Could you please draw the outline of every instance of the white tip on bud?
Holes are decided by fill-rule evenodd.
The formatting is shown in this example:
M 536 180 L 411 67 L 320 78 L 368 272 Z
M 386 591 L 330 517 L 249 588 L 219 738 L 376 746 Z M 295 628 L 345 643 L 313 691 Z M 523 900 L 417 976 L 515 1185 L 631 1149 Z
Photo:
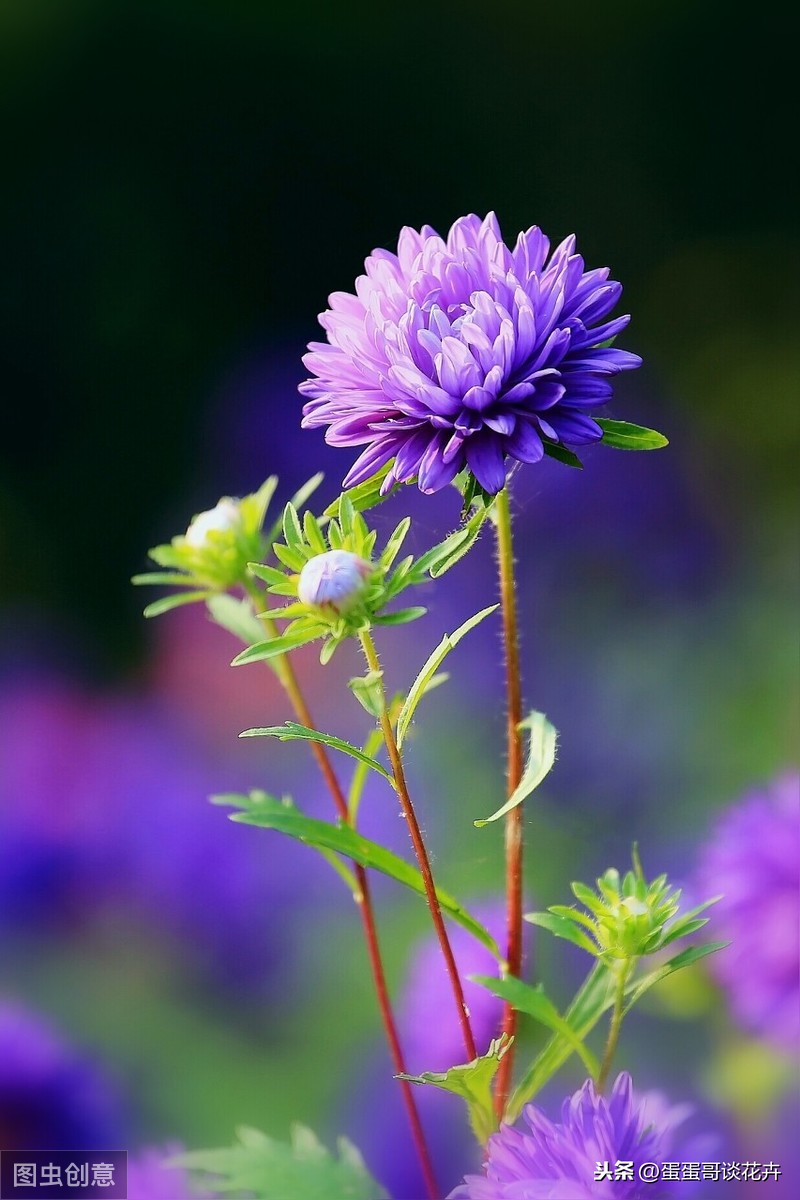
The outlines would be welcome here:
M 195 549 L 201 549 L 206 545 L 209 533 L 235 530 L 241 526 L 242 518 L 240 507 L 238 501 L 228 497 L 223 497 L 213 509 L 202 512 L 195 517 L 186 531 L 185 538 L 186 543 Z
M 303 603 L 317 605 L 329 605 L 340 612 L 347 608 L 361 591 L 372 569 L 367 562 L 352 552 L 339 549 L 318 555 L 306 562 L 300 574 L 298 585 L 298 597 Z

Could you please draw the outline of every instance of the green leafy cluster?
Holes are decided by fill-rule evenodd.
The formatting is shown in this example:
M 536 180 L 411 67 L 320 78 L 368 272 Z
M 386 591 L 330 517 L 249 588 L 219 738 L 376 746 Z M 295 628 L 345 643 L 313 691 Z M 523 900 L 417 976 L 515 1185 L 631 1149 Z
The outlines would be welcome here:
M 677 918 L 681 892 L 669 885 L 666 875 L 662 874 L 648 884 L 635 855 L 634 868 L 621 877 L 615 868 L 608 869 L 597 881 L 597 892 L 580 882 L 572 882 L 571 888 L 576 898 L 588 911 L 583 912 L 573 906 L 553 905 L 547 911 L 527 914 L 526 919 L 579 946 L 595 957 L 605 960 L 629 960 L 658 952 L 669 944 L 702 928 L 708 922 L 700 914 L 719 898 L 709 900 Z
M 237 1129 L 237 1142 L 230 1147 L 186 1153 L 172 1160 L 174 1165 L 194 1172 L 199 1183 L 213 1189 L 214 1194 L 248 1196 L 256 1200 L 297 1200 L 301 1197 L 317 1200 L 388 1200 L 388 1195 L 369 1173 L 358 1150 L 345 1137 L 338 1140 L 338 1157 L 333 1156 L 310 1129 L 296 1123 L 291 1130 L 291 1143 L 280 1142 L 250 1127 Z
M 345 493 L 320 521 L 308 510 L 301 518 L 293 502 L 286 505 L 281 524 L 283 540 L 272 543 L 271 550 L 283 568 L 251 561 L 248 571 L 267 585 L 269 593 L 290 598 L 290 603 L 259 614 L 269 621 L 288 621 L 282 632 L 252 645 L 234 659 L 234 665 L 273 658 L 322 637 L 321 662 L 326 664 L 341 643 L 373 625 L 399 625 L 420 618 L 427 611 L 422 605 L 386 612 L 386 608 L 408 588 L 438 576 L 455 564 L 476 540 L 486 513 L 476 513 L 464 526 L 416 559 L 410 554 L 396 562 L 411 525 L 410 517 L 403 518 L 392 532 L 380 554 L 374 558 L 377 532 L 370 529 L 350 493 Z M 307 562 L 334 549 L 350 552 L 368 564 L 370 569 L 361 591 L 343 612 L 327 605 L 306 604 L 297 597 L 300 575 Z M 368 481 L 374 492 L 357 497 L 365 508 L 376 502 L 373 481 Z
M 242 498 L 224 497 L 219 502 L 235 514 L 228 528 L 208 529 L 199 545 L 187 537 L 195 520 L 204 514 L 196 515 L 186 532 L 172 538 L 170 542 L 150 549 L 147 554 L 155 563 L 168 570 L 138 574 L 131 581 L 137 585 L 164 585 L 181 589 L 149 604 L 144 611 L 145 617 L 154 617 L 181 605 L 211 598 L 238 587 L 245 587 L 249 579 L 247 568 L 250 561 L 263 557 L 279 531 L 280 521 L 265 531 L 263 527 L 267 511 L 278 483 L 278 477 L 273 475 L 266 480 L 257 491 Z M 316 474 L 293 497 L 293 503 L 302 504 L 321 482 L 322 474 Z

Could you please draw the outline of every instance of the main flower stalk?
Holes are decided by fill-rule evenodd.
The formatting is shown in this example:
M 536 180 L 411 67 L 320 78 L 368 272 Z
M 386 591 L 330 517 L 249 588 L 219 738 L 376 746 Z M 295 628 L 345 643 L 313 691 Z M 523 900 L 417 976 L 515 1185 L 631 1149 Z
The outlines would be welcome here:
M 496 503 L 497 554 L 505 655 L 507 719 L 507 795 L 512 795 L 521 780 L 523 768 L 521 729 L 522 711 L 521 677 L 514 572 L 512 528 L 508 487 L 498 493 Z M 506 957 L 509 975 L 519 976 L 522 965 L 523 851 L 523 805 L 519 804 L 508 813 L 505 819 L 505 850 L 507 929 L 507 946 Z M 498 1118 L 502 1117 L 506 1105 L 511 1083 L 514 1047 L 512 1043 L 500 1063 L 496 1079 L 495 1106 Z M 512 1038 L 516 1033 L 517 1012 L 510 1003 L 505 1003 L 502 1031 Z

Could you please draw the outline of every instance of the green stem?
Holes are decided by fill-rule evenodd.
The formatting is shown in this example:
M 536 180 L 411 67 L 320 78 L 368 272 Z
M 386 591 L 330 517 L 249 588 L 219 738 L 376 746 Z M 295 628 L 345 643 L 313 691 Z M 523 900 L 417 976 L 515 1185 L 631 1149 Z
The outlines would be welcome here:
M 523 769 L 523 753 L 520 726 L 522 719 L 522 700 L 511 516 L 508 489 L 503 487 L 496 499 L 497 554 L 503 625 L 506 675 L 507 743 L 507 762 L 506 777 L 507 795 L 511 796 L 521 780 Z M 505 851 L 508 973 L 519 977 L 522 967 L 523 853 L 523 805 L 519 804 L 506 815 L 505 822 Z M 514 1045 L 513 1041 L 498 1069 L 495 1087 L 495 1107 L 498 1118 L 502 1117 L 506 1106 L 512 1078 Z M 516 1033 L 517 1011 L 507 1002 L 504 1007 L 502 1031 L 512 1039 Z
M 390 762 L 403 816 L 407 825 L 424 884 L 426 897 L 450 982 L 458 1014 L 459 1023 L 466 1053 L 470 1062 L 478 1056 L 460 978 L 441 911 L 428 855 L 407 785 L 401 758 L 386 703 L 385 690 L 381 683 L 381 705 L 380 724 Z M 369 630 L 361 630 L 360 639 L 370 670 L 379 673 L 381 668 L 376 649 Z
M 626 959 L 619 967 L 613 1008 L 609 1024 L 609 1030 L 602 1060 L 596 1082 L 596 1088 L 599 1094 L 604 1091 L 618 1042 L 625 1008 L 625 991 L 634 963 Z
M 408 1073 L 391 1002 L 380 948 L 368 874 L 363 866 L 352 863 L 357 887 L 354 897 L 360 913 L 367 952 L 382 1021 L 396 1074 L 402 1076 Z M 429 1200 L 435 1200 L 441 1194 L 434 1173 L 431 1156 L 417 1108 L 412 1085 L 404 1078 L 399 1083 L 416 1151 Z M 289 656 L 282 655 L 273 660 L 278 677 L 288 696 L 299 721 L 308 728 L 316 728 Z M 333 800 L 339 816 L 345 824 L 354 825 L 355 813 L 350 811 L 346 797 L 324 747 L 320 743 L 312 742 L 311 748 Z M 256 613 L 262 610 L 264 599 L 255 584 L 246 587 Z M 264 623 L 271 637 L 278 635 L 275 622 L 268 618 Z

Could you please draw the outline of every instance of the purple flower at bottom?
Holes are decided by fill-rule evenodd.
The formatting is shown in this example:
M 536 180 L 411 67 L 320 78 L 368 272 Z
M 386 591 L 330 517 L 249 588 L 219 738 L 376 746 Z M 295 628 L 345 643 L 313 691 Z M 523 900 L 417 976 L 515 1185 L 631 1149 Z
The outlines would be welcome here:
M 642 1200 L 671 1196 L 688 1185 L 679 1179 L 673 1187 L 668 1181 L 646 1182 L 637 1178 L 637 1169 L 644 1163 L 659 1165 L 666 1161 L 683 1161 L 691 1152 L 675 1148 L 674 1132 L 689 1114 L 689 1106 L 669 1107 L 658 1093 L 635 1096 L 630 1075 L 621 1072 L 608 1096 L 598 1095 L 591 1080 L 562 1105 L 561 1124 L 552 1122 L 532 1103 L 522 1111 L 529 1130 L 504 1126 L 489 1139 L 484 1175 L 469 1175 L 450 1195 L 449 1200 Z M 618 1163 L 632 1163 L 632 1179 L 613 1179 Z M 595 1179 L 599 1166 L 608 1168 L 612 1177 Z
M 701 858 L 697 887 L 703 895 L 722 894 L 723 898 L 712 910 L 713 936 L 731 943 L 708 961 L 712 972 L 727 993 L 733 1014 L 742 1027 L 784 1048 L 797 1045 L 800 1022 L 800 895 L 800 774 L 788 771 L 723 814 Z
M 397 254 L 377 248 L 365 262 L 366 273 L 356 280 L 356 294 L 338 292 L 329 296 L 330 309 L 319 317 L 329 343 L 311 342 L 303 363 L 316 376 L 302 383 L 305 427 L 327 426 L 326 441 L 337 446 L 367 445 L 343 482 L 351 488 L 394 459 L 382 488 L 417 477 L 422 492 L 436 492 L 467 467 L 486 491 L 495 494 L 505 485 L 508 461 L 534 463 L 543 458 L 545 441 L 571 447 L 600 440 L 603 432 L 591 414 L 612 397 L 611 375 L 640 366 L 639 356 L 606 345 L 629 323 L 628 315 L 607 320 L 622 291 L 605 268 L 587 271 L 570 235 L 550 255 L 550 242 L 537 226 L 519 234 L 513 251 L 505 244 L 494 213 L 482 220 L 473 214 L 457 219 L 444 240 L 430 226 L 400 231 Z

